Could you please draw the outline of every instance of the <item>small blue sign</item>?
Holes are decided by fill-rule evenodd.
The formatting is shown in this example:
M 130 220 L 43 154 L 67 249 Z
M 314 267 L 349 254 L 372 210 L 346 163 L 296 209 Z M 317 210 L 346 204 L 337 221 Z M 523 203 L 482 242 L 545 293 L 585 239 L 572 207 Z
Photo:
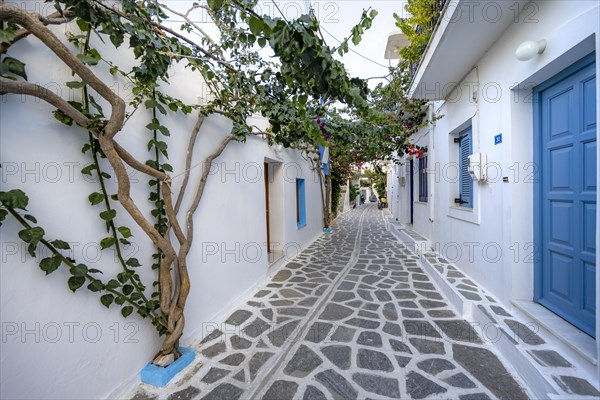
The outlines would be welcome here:
M 326 151 L 326 147 L 319 145 L 319 150 L 321 162 L 322 162 L 323 170 L 324 175 L 329 175 L 329 165 L 330 167 L 329 153 L 330 152 Z
M 501 143 L 502 143 L 502 135 L 501 133 L 497 135 L 494 138 L 495 145 L 497 145 Z

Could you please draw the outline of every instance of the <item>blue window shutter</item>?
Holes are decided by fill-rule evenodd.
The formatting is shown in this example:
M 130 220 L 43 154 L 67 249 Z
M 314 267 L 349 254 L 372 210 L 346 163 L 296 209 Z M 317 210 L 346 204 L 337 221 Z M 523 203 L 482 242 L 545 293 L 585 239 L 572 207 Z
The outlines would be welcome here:
M 428 202 L 427 169 L 427 156 L 422 156 L 419 160 L 419 201 L 424 202 Z
M 459 168 L 460 172 L 459 189 L 461 202 L 460 206 L 472 208 L 473 204 L 473 183 L 468 171 L 468 166 L 469 162 L 468 158 L 472 153 L 472 132 L 470 127 L 469 129 L 460 135 L 459 150 Z
M 296 189 L 297 211 L 297 228 L 301 228 L 306 226 L 306 209 L 305 186 L 305 179 L 296 179 Z

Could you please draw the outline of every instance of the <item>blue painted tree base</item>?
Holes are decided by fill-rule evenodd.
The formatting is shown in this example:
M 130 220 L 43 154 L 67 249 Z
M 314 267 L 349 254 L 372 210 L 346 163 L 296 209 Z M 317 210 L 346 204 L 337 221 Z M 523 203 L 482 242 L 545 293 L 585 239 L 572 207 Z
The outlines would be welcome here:
M 153 364 L 149 364 L 144 367 L 141 372 L 141 381 L 157 387 L 164 387 L 174 376 L 180 372 L 193 361 L 195 357 L 194 349 L 181 347 L 178 349 L 181 355 L 177 360 L 166 367 L 161 367 Z
M 323 228 L 323 232 L 328 233 L 332 233 L 333 231 L 333 229 L 331 228 Z

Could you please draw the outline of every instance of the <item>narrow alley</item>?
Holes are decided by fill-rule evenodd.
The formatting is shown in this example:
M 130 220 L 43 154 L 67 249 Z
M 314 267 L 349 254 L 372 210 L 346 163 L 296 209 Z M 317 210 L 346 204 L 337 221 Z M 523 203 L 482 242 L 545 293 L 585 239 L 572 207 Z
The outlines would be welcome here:
M 141 384 L 133 399 L 230 399 L 415 398 L 440 397 L 458 399 L 524 399 L 532 397 L 531 392 L 515 377 L 489 341 L 468 323 L 459 317 L 420 265 L 417 255 L 406 249 L 386 227 L 383 214 L 375 206 L 365 205 L 343 215 L 334 223 L 334 233 L 324 235 L 298 257 L 287 264 L 261 289 L 241 307 L 213 324 L 218 327 L 196 347 L 198 357 L 179 381 L 160 389 Z

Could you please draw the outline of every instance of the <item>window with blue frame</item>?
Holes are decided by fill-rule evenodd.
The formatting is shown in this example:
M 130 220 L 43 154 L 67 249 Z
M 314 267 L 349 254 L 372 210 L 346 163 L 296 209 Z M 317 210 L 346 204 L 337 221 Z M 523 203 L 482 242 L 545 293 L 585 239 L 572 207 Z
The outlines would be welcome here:
M 298 178 L 296 181 L 296 210 L 297 228 L 301 228 L 306 226 L 306 210 L 305 187 L 305 180 Z
M 472 153 L 472 129 L 469 127 L 458 135 L 455 141 L 458 145 L 459 183 L 459 198 L 455 199 L 455 203 L 461 207 L 472 208 L 473 206 L 473 182 L 471 177 L 468 172 L 469 161 L 469 157 Z
M 419 202 L 428 202 L 428 191 L 427 170 L 427 155 L 419 157 Z

